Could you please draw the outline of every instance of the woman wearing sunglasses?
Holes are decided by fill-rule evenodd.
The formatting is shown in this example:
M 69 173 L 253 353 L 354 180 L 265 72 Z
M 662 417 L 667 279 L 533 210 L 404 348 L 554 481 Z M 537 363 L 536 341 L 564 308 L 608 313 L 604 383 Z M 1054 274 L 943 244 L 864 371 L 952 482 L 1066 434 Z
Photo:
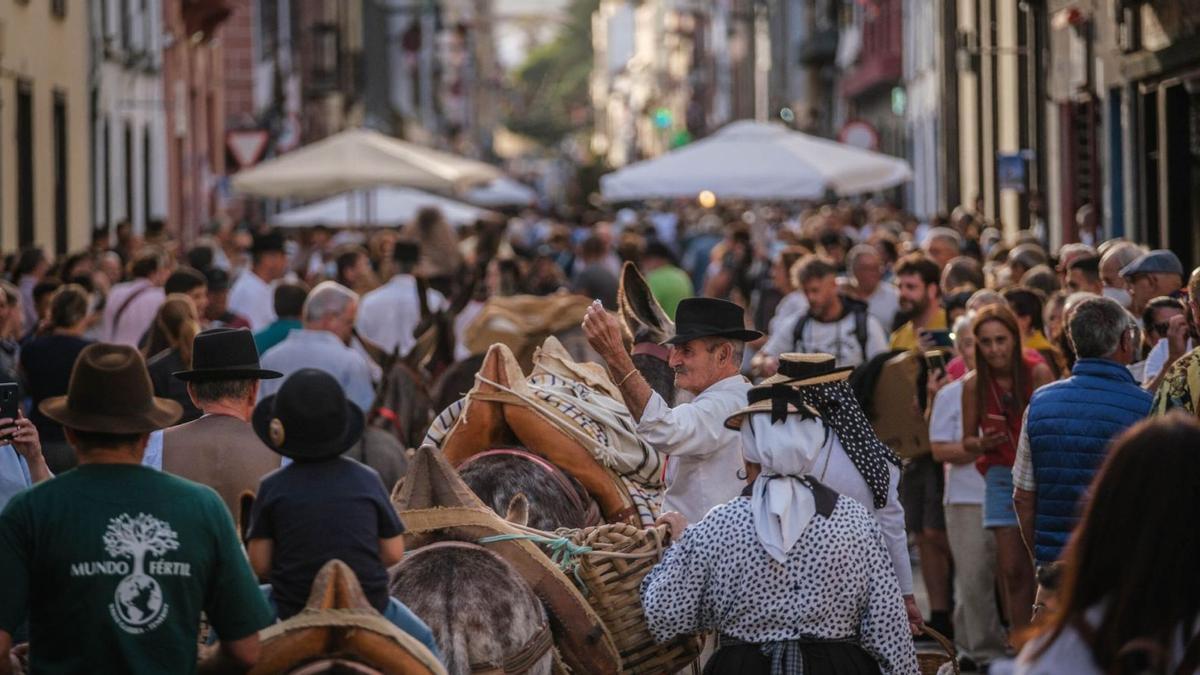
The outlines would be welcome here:
M 985 478 L 985 495 L 983 526 L 992 531 L 996 542 L 997 569 L 1011 629 L 1020 630 L 1029 623 L 1034 594 L 1033 566 L 1030 555 L 1022 541 L 1012 500 L 1013 493 L 1012 470 L 1025 409 L 1034 390 L 1054 379 L 1048 365 L 1023 356 L 1019 325 L 1014 314 L 1006 306 L 992 305 L 979 311 L 970 329 L 975 338 L 976 369 L 965 377 L 963 388 L 963 449 L 976 456 L 976 467 Z

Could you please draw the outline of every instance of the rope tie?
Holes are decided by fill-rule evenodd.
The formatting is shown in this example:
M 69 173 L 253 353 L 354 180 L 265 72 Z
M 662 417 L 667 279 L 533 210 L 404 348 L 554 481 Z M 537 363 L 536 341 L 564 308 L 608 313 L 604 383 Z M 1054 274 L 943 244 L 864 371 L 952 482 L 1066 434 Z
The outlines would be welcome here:
M 572 574 L 580 586 L 585 586 L 578 573 L 579 564 L 577 558 L 582 555 L 594 552 L 591 547 L 577 545 L 566 537 L 550 537 L 532 534 L 502 534 L 480 538 L 476 543 L 485 544 L 519 540 L 526 540 L 547 547 L 549 551 L 549 558 L 562 572 Z
M 550 533 L 541 533 L 531 528 L 521 528 L 526 534 L 502 534 L 488 536 L 479 539 L 475 542 L 482 545 L 507 541 L 524 540 L 547 547 L 550 552 L 548 557 L 564 574 L 570 573 L 583 589 L 587 587 L 579 575 L 580 558 L 586 556 L 625 559 L 637 559 L 649 557 L 660 557 L 663 549 L 662 542 L 666 527 L 650 528 L 655 545 L 654 550 L 637 553 L 623 553 L 596 549 L 590 546 L 577 544 L 566 536 L 549 536 Z M 572 530 L 560 530 L 562 534 Z

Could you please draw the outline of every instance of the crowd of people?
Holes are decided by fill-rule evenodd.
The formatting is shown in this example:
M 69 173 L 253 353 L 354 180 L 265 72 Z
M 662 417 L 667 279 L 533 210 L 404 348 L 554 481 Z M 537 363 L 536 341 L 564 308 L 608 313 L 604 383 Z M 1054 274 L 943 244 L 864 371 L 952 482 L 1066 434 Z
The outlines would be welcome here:
M 455 359 L 471 357 L 465 330 L 493 296 L 574 292 L 597 300 L 581 327 L 649 444 L 668 458 L 663 509 L 675 542 L 642 588 L 649 626 L 658 638 L 709 630 L 720 635 L 709 672 L 760 672 L 805 663 L 805 672 L 914 672 L 913 637 L 928 627 L 954 639 L 966 669 L 984 670 L 1017 655 L 1018 673 L 1195 671 L 1200 591 L 1190 572 L 1199 554 L 1196 448 L 1200 446 L 1200 268 L 1189 275 L 1177 255 L 1120 239 L 1051 248 L 1031 231 L 1010 239 L 966 208 L 924 223 L 883 202 L 804 205 L 662 204 L 564 219 L 526 211 L 457 231 L 430 208 L 405 225 L 364 232 L 319 227 L 293 234 L 225 223 L 185 248 L 158 223 L 141 236 L 119 226 L 114 241 L 52 259 L 35 246 L 4 257 L 0 287 L 0 381 L 15 391 L 22 413 L 0 420 L 0 508 L 0 574 L 15 582 L 0 606 L 0 673 L 12 645 L 29 639 L 35 664 L 69 669 L 99 657 L 117 664 L 194 662 L 200 608 L 223 640 L 206 665 L 237 670 L 254 662 L 260 628 L 297 612 L 322 561 L 347 556 L 376 609 L 437 651 L 428 628 L 384 591 L 385 567 L 401 559 L 403 531 L 378 477 L 340 455 L 359 440 L 383 373 L 381 355 L 408 354 L 423 316 L 441 311 L 453 317 Z M 633 261 L 676 330 L 664 355 L 689 402 L 672 405 L 637 370 L 616 314 L 621 263 Z M 902 400 L 872 401 L 872 385 L 907 354 L 921 374 Z M 888 415 L 920 419 L 917 450 L 898 455 L 872 429 Z M 244 490 L 257 492 L 245 561 L 231 521 Z M 103 647 L 72 651 L 59 623 L 113 638 Z M 115 597 L 99 598 L 86 580 L 98 575 L 123 575 Z M 171 639 L 143 654 L 137 637 L 166 621 Z M 139 505 L 175 500 L 198 506 L 141 513 Z M 190 547 L 177 568 L 157 559 L 166 552 Z M 127 529 L 158 543 L 118 543 Z M 214 496 L 175 476 L 213 487 Z

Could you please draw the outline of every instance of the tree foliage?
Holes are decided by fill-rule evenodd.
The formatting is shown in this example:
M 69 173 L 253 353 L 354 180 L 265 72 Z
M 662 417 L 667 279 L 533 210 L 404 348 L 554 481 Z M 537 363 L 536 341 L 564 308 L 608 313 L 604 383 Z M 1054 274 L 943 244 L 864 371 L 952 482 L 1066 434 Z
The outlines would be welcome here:
M 579 110 L 590 111 L 588 84 L 593 61 L 591 18 L 599 5 L 599 0 L 570 0 L 565 12 L 566 21 L 554 40 L 533 50 L 514 74 L 516 99 L 506 124 L 511 130 L 528 136 L 545 144 L 555 144 L 569 133 L 580 130 L 579 124 L 572 120 L 572 112 Z

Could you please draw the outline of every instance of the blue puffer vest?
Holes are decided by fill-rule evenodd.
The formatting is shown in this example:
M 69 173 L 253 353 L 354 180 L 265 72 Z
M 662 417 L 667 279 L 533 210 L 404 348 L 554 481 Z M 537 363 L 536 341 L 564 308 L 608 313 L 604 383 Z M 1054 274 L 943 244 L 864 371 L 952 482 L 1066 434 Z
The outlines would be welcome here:
M 1026 421 L 1036 485 L 1035 556 L 1039 565 L 1057 560 L 1079 518 L 1080 501 L 1106 456 L 1111 439 L 1149 414 L 1152 395 L 1138 386 L 1125 366 L 1105 359 L 1087 358 L 1076 362 L 1070 378 L 1049 384 L 1037 390 L 1031 398 Z

